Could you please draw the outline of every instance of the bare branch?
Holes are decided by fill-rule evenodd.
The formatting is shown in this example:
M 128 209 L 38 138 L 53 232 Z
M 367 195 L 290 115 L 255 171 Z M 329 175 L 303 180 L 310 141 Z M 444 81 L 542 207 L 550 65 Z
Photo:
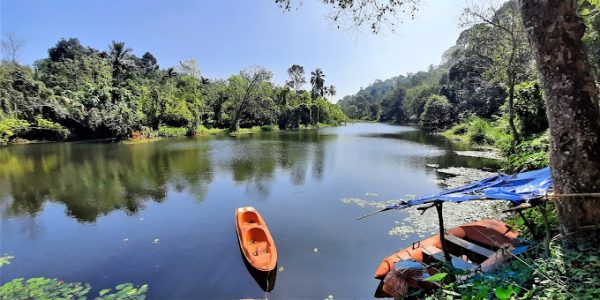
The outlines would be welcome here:
M 12 33 L 6 33 L 3 37 L 1 42 L 1 46 L 3 59 L 11 62 L 17 64 L 19 56 L 22 54 L 25 45 L 25 41 L 17 36 L 16 34 Z

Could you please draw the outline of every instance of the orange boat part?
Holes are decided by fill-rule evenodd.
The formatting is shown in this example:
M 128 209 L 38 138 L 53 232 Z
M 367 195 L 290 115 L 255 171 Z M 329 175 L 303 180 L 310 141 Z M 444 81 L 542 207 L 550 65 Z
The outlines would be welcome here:
M 256 269 L 262 271 L 271 271 L 276 267 L 277 261 L 277 252 L 275 244 L 263 218 L 254 207 L 242 207 L 237 209 L 235 218 L 236 222 L 236 229 L 240 247 L 247 261 Z
M 496 249 L 511 247 L 518 234 L 508 230 L 506 224 L 497 220 L 483 220 L 455 227 L 446 231 L 446 235 L 451 235 L 455 237 L 469 241 L 479 245 L 488 246 L 485 248 Z M 443 249 L 439 234 L 428 238 L 396 252 L 382 260 L 375 273 L 375 278 L 382 279 L 393 269 L 395 264 L 402 260 L 414 260 L 423 262 L 424 258 L 423 251 L 428 246 L 432 246 L 441 249 Z M 482 269 L 487 265 L 492 265 L 491 261 L 481 263 Z

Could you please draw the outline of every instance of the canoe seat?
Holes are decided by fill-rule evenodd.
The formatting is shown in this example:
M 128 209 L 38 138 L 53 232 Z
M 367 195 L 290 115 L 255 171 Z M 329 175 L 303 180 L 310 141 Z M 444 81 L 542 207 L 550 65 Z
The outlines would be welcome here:
M 443 251 L 437 247 L 430 245 L 426 245 L 423 250 L 423 253 L 438 261 L 442 262 L 446 262 Z M 456 256 L 450 254 L 452 264 L 454 268 L 461 270 L 473 270 L 477 269 L 475 265 Z
M 465 240 L 450 234 L 446 234 L 448 235 L 445 235 L 446 240 L 451 243 L 467 250 L 485 257 L 489 257 L 495 254 L 495 252 Z

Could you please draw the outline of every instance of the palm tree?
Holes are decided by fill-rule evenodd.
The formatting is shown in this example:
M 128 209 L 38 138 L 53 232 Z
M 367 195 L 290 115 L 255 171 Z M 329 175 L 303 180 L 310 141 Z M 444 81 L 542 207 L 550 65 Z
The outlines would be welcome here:
M 328 94 L 332 97 L 335 96 L 337 92 L 335 87 L 332 85 L 330 85 L 327 89 Z
M 167 81 L 169 79 L 176 77 L 178 74 L 175 69 L 174 67 L 168 67 L 164 72 L 164 76 L 163 74 L 162 81 L 163 83 Z
M 121 77 L 127 66 L 131 66 L 133 62 L 131 56 L 132 48 L 126 47 L 124 42 L 111 41 L 113 42 L 109 46 L 109 55 L 112 60 L 113 74 L 113 80 L 114 78 L 117 86 L 119 86 L 121 81 Z
M 320 68 L 316 68 L 315 70 L 311 72 L 311 76 L 312 94 L 314 99 L 318 96 L 319 96 L 323 97 L 325 92 L 325 77 L 326 77 L 322 70 Z

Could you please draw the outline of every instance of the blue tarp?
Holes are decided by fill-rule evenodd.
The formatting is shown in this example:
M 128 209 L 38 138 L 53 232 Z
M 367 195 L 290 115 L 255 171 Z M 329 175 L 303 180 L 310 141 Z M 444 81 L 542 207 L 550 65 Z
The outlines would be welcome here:
M 394 209 L 423 204 L 433 200 L 440 200 L 446 202 L 453 202 L 457 203 L 474 200 L 507 200 L 512 202 L 517 205 L 529 200 L 540 198 L 547 194 L 552 187 L 552 180 L 549 167 L 543 169 L 510 175 L 500 174 L 457 188 L 443 191 L 439 193 L 429 195 L 416 199 L 408 201 L 404 201 L 398 204 L 388 207 L 388 209 Z

